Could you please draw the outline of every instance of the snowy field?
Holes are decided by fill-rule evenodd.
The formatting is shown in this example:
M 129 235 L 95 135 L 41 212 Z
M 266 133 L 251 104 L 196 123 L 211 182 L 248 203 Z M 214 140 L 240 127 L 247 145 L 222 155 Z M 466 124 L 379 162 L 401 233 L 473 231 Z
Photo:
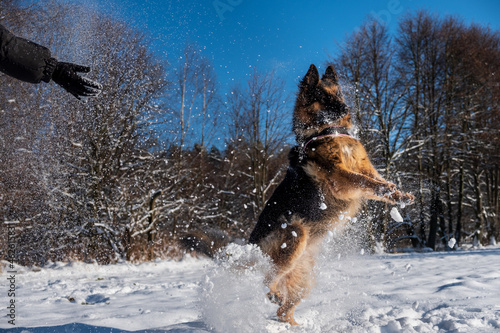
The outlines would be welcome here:
M 201 332 L 452 332 L 500 332 L 500 246 L 446 253 L 421 253 L 390 255 L 370 255 L 341 253 L 327 244 L 319 262 L 317 283 L 310 296 L 297 308 L 296 319 L 302 326 L 294 327 L 277 322 L 274 313 L 277 307 L 266 300 L 262 284 L 263 270 L 267 264 L 255 249 L 248 246 L 233 246 L 224 260 L 215 261 L 188 257 L 178 262 L 160 261 L 136 265 L 125 263 L 107 266 L 77 263 L 56 263 L 36 271 L 18 267 L 16 278 L 16 326 L 9 325 L 6 315 L 0 322 L 0 328 L 15 332 Z M 8 303 L 6 282 L 9 276 L 5 271 L 0 276 L 4 290 L 1 298 L 5 314 Z M 241 268 L 249 263 L 253 262 L 252 268 Z

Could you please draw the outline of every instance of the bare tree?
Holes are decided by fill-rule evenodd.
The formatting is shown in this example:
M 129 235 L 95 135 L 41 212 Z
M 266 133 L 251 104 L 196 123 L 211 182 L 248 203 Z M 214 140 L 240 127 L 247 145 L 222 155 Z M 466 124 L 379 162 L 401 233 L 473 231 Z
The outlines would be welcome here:
M 351 100 L 354 107 L 352 111 L 355 116 L 360 136 L 370 153 L 375 164 L 384 177 L 397 181 L 401 179 L 408 179 L 409 175 L 397 167 L 405 153 L 415 148 L 407 129 L 409 116 L 408 108 L 404 100 L 405 95 L 408 91 L 408 86 L 402 82 L 397 74 L 397 61 L 394 50 L 394 45 L 386 27 L 374 20 L 369 20 L 361 28 L 347 38 L 340 55 L 335 59 L 330 59 L 343 75 L 348 85 L 346 93 Z M 388 208 L 386 204 L 373 204 L 367 208 L 370 216 L 368 229 L 373 231 L 372 240 L 383 240 L 391 243 L 408 238 L 418 242 L 412 230 L 412 224 L 406 221 L 396 226 L 391 224 L 388 214 Z M 411 230 L 395 240 L 393 236 L 387 235 L 388 230 L 394 231 L 400 228 Z M 384 222 L 372 224 L 371 220 Z
M 283 82 L 273 72 L 262 74 L 255 69 L 245 88 L 235 87 L 228 98 L 229 127 L 231 131 L 229 143 L 233 150 L 239 150 L 235 157 L 239 159 L 239 163 L 247 164 L 249 168 L 243 168 L 238 171 L 250 181 L 249 194 L 253 199 L 247 203 L 252 206 L 254 219 L 263 208 L 267 199 L 275 185 L 279 182 L 281 175 L 280 166 L 275 164 L 275 158 L 282 153 L 284 147 L 290 137 L 290 132 L 286 127 L 286 101 L 288 97 L 284 95 Z

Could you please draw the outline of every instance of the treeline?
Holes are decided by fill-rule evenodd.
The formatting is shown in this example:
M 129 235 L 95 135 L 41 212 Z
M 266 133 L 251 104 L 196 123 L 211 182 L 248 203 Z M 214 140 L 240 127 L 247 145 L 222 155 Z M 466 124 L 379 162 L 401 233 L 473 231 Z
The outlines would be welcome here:
M 409 246 L 451 249 L 464 242 L 478 244 L 494 244 L 500 235 L 500 183 L 500 33 L 487 27 L 474 24 L 468 26 L 455 17 L 442 18 L 425 11 L 409 14 L 401 19 L 396 33 L 391 34 L 386 27 L 370 20 L 348 37 L 338 56 L 330 59 L 343 74 L 349 89 L 362 139 L 375 162 L 386 178 L 399 182 L 402 188 L 412 191 L 417 197 L 416 204 L 405 209 L 405 221 L 397 224 L 384 214 L 388 207 L 371 205 L 368 210 L 373 218 L 372 239 L 383 240 L 388 248 Z
M 151 52 L 148 37 L 123 22 L 61 1 L 46 1 L 25 7 L 15 0 L 0 3 L 1 22 L 17 34 L 49 47 L 58 59 L 92 66 L 90 77 L 104 84 L 103 94 L 82 104 L 54 84 L 29 85 L 0 74 L 0 258 L 7 255 L 7 224 L 15 225 L 17 262 L 21 264 L 43 264 L 48 261 L 72 259 L 109 263 L 119 260 L 146 260 L 180 255 L 176 241 L 188 231 L 223 232 L 233 238 L 248 237 L 266 200 L 284 175 L 291 136 L 291 119 L 293 98 L 284 94 L 284 82 L 272 72 L 253 72 L 248 80 L 236 85 L 226 94 L 221 93 L 213 66 L 195 44 L 186 44 L 181 59 L 170 63 Z M 372 242 L 383 242 L 387 248 L 408 246 L 437 248 L 453 237 L 461 242 L 474 240 L 485 244 L 499 237 L 499 155 L 496 147 L 499 141 L 499 34 L 478 26 L 467 26 L 453 18 L 441 19 L 420 11 L 403 19 L 396 36 L 392 37 L 383 26 L 370 22 L 349 37 L 339 56 L 331 60 L 345 77 L 346 87 L 362 139 L 383 175 L 419 196 L 416 204 L 403 210 L 405 222 L 394 226 L 387 214 L 388 207 L 369 204 L 363 217 Z

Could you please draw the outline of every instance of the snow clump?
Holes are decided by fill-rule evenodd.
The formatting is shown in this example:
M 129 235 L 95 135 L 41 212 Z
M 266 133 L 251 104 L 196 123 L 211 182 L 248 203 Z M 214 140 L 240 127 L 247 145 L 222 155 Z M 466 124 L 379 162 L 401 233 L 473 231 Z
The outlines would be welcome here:
M 390 214 L 393 220 L 395 220 L 397 222 L 403 222 L 403 219 L 398 210 L 396 207 L 393 207 L 390 212 Z

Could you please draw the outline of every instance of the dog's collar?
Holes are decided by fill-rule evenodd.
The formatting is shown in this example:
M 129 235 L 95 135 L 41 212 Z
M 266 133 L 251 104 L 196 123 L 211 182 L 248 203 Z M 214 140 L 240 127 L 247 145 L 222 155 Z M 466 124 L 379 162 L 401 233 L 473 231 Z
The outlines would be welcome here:
M 326 128 L 318 134 L 316 134 L 307 138 L 306 139 L 302 149 L 305 151 L 308 144 L 319 139 L 327 137 L 344 136 L 351 137 L 351 136 L 348 131 L 348 128 L 342 127 L 338 127 L 334 126 L 332 127 L 328 127 Z

